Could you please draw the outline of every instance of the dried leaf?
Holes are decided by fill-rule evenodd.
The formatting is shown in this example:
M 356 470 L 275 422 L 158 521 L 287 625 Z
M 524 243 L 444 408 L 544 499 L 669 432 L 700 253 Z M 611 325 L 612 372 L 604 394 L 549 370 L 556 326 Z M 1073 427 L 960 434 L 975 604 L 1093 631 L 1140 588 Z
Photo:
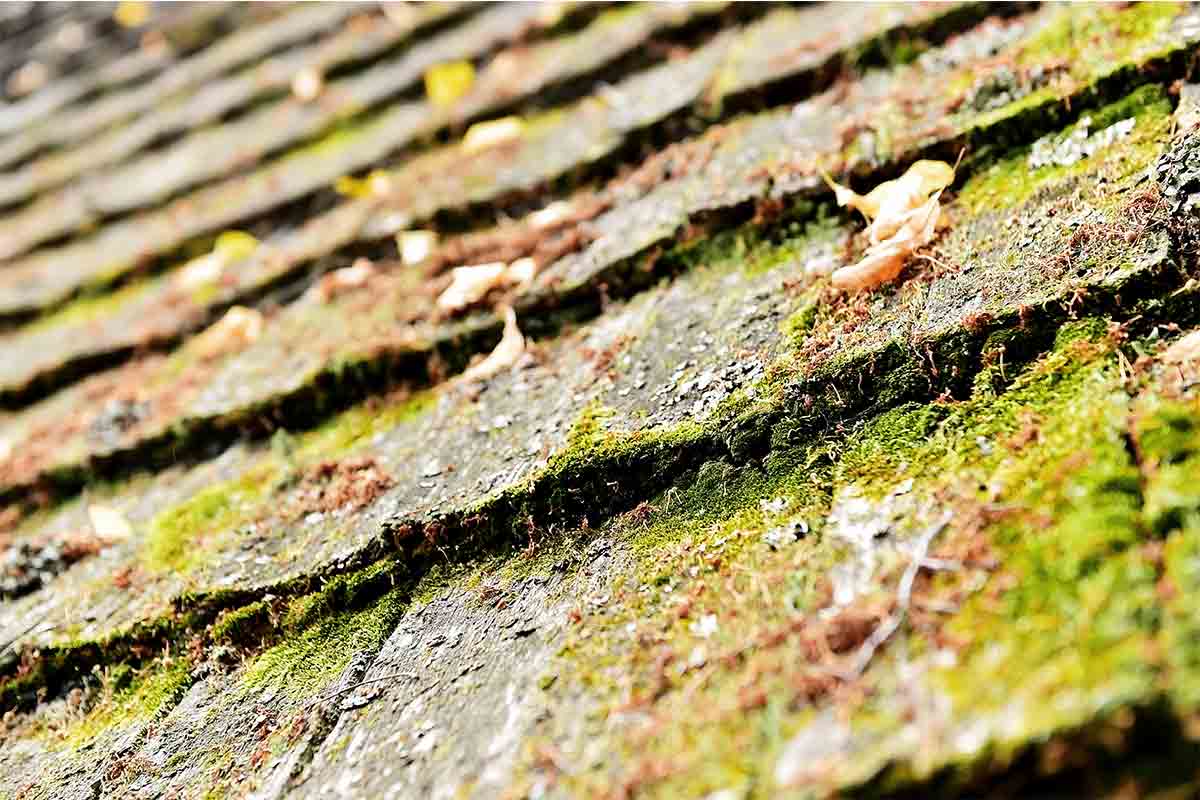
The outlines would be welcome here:
M 412 231 L 404 231 L 396 235 L 396 240 L 401 259 L 405 265 L 410 266 L 423 262 L 432 252 L 437 244 L 438 238 L 436 232 L 427 230 L 414 230 Z
M 253 235 L 239 231 L 227 231 L 218 236 L 211 252 L 187 263 L 180 271 L 176 280 L 179 287 L 190 291 L 216 283 L 227 268 L 249 258 L 257 249 L 260 243 Z
M 502 310 L 505 320 L 504 332 L 501 341 L 489 356 L 463 373 L 461 377 L 462 381 L 480 381 L 491 377 L 515 365 L 525 351 L 525 340 L 518 326 L 515 313 L 511 307 L 505 306 Z
M 520 117 L 510 116 L 490 121 L 477 123 L 469 128 L 463 138 L 461 147 L 465 153 L 476 153 L 514 141 L 520 138 L 524 129 L 524 122 Z
M 261 333 L 263 325 L 263 317 L 260 311 L 239 306 L 234 306 L 228 310 L 222 318 L 196 337 L 192 343 L 201 358 L 213 358 L 242 350 L 257 340 Z
M 427 70 L 424 76 L 425 93 L 430 103 L 436 107 L 445 108 L 452 105 L 469 91 L 475 80 L 475 69 L 471 61 L 461 60 L 436 65 Z
M 321 73 L 314 68 L 308 67 L 297 72 L 293 79 L 291 87 L 293 95 L 301 102 L 308 103 L 316 99 L 323 89 L 324 83 Z
M 537 265 L 533 258 L 524 257 L 515 260 L 509 264 L 494 262 L 480 265 L 454 268 L 451 272 L 452 280 L 451 284 L 439 297 L 437 301 L 438 308 L 445 312 L 456 312 L 479 302 L 493 289 L 513 286 L 524 287 L 532 281 L 537 271 Z
M 871 246 L 858 263 L 835 271 L 831 279 L 835 287 L 848 290 L 869 289 L 894 279 L 899 275 L 912 252 L 932 240 L 941 211 L 940 196 L 943 190 L 953 182 L 955 169 L 946 162 L 923 160 L 915 163 L 899 178 L 880 184 L 864 197 L 824 177 L 834 191 L 839 204 L 857 209 L 869 219 L 868 233 Z
M 91 525 L 96 536 L 108 543 L 120 542 L 129 539 L 133 532 L 130 524 L 121 512 L 111 507 L 98 504 L 88 504 L 87 512 Z
M 367 258 L 358 258 L 351 266 L 334 271 L 324 276 L 309 290 L 310 294 L 321 302 L 327 302 L 346 291 L 364 286 L 377 272 L 375 265 Z
M 444 311 L 451 312 L 460 310 L 480 301 L 491 290 L 505 284 L 507 269 L 507 265 L 501 261 L 479 265 L 454 268 L 451 272 L 452 281 L 450 285 L 437 299 L 437 307 Z

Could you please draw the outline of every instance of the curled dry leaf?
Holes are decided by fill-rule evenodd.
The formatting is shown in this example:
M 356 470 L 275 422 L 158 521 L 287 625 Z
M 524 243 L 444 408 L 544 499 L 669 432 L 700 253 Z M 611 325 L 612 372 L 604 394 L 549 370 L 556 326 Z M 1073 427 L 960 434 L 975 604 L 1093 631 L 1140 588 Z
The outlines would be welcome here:
M 515 313 L 509 305 L 502 308 L 505 323 L 502 338 L 496 348 L 482 361 L 466 370 L 460 378 L 464 381 L 482 381 L 514 366 L 525 351 L 525 339 L 518 326 Z
M 97 537 L 107 543 L 114 543 L 127 540 L 132 534 L 132 527 L 121 512 L 111 507 L 98 504 L 88 504 L 87 512 L 93 531 Z
M 492 289 L 504 285 L 507 266 L 504 262 L 494 262 L 473 266 L 458 267 L 451 270 L 452 283 L 437 298 L 437 305 L 440 310 L 450 312 L 461 310 L 479 301 Z
M 426 230 L 413 230 L 400 232 L 396 236 L 397 245 L 402 262 L 407 266 L 419 264 L 429 257 L 437 245 L 438 237 L 434 231 Z
M 47 83 L 50 77 L 50 71 L 41 61 L 31 60 L 12 73 L 7 80 L 6 87 L 7 93 L 12 97 L 20 97 L 31 93 L 41 88 Z
M 946 162 L 923 160 L 915 163 L 899 178 L 881 184 L 864 196 L 825 177 L 840 205 L 857 209 L 869 220 L 868 235 L 871 246 L 858 263 L 836 270 L 832 276 L 833 286 L 846 290 L 870 289 L 896 278 L 913 252 L 933 239 L 941 212 L 940 193 L 954 181 L 955 169 Z
M 263 317 L 260 311 L 240 306 L 234 306 L 228 310 L 222 318 L 196 337 L 193 341 L 197 352 L 201 358 L 214 358 L 241 350 L 253 343 L 261 334 L 263 326 Z
M 176 285 L 185 290 L 190 291 L 214 284 L 220 279 L 225 269 L 251 256 L 259 246 L 259 241 L 252 235 L 239 231 L 228 231 L 218 236 L 211 252 L 187 263 L 180 271 L 176 280 Z
M 515 115 L 494 120 L 474 124 L 467 131 L 463 138 L 461 146 L 465 153 L 476 153 L 514 141 L 520 138 L 524 129 L 524 121 Z
M 473 266 L 458 267 L 451 270 L 452 282 L 437 299 L 437 306 L 441 311 L 451 313 L 459 311 L 481 301 L 493 289 L 527 285 L 536 274 L 536 263 L 532 258 L 524 257 L 507 264 L 500 262 L 494 262 Z
M 323 77 L 319 71 L 311 67 L 307 67 L 297 72 L 293 79 L 291 86 L 293 95 L 302 103 L 309 103 L 316 99 L 320 94 L 324 86 Z
M 346 291 L 362 287 L 378 272 L 374 264 L 368 259 L 360 257 L 350 266 L 331 272 L 323 276 L 308 292 L 320 302 L 327 302 Z

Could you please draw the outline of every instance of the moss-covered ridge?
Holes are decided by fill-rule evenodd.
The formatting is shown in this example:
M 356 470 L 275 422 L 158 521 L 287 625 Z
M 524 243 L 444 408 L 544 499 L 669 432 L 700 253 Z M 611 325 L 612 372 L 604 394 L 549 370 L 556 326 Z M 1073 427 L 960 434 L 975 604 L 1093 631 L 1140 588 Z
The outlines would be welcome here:
M 1088 773 L 1095 789 L 1132 783 L 1144 790 L 1189 784 L 1197 746 L 1183 734 L 1195 710 L 1195 642 L 1188 637 L 1182 598 L 1194 588 L 1190 523 L 1164 523 L 1149 498 L 1169 491 L 1154 463 L 1185 464 L 1195 449 L 1195 397 L 1145 424 L 1160 461 L 1135 457 L 1136 408 L 1163 402 L 1169 369 L 1148 360 L 1136 376 L 1128 371 L 1127 349 L 1157 351 L 1156 342 L 1113 339 L 1102 319 L 1066 326 L 1057 345 L 1022 370 L 999 394 L 983 384 L 966 400 L 906 405 L 834 433 L 773 450 L 767 459 L 742 467 L 711 461 L 694 477 L 599 532 L 629 542 L 640 563 L 633 575 L 614 576 L 611 602 L 585 613 L 554 671 L 575 677 L 548 690 L 551 711 L 528 753 L 555 752 L 554 761 L 532 759 L 521 790 L 548 783 L 571 796 L 601 796 L 615 785 L 646 798 L 733 791 L 744 797 L 821 794 L 955 796 L 989 789 L 1005 795 L 1070 786 Z M 918 580 L 905 624 L 859 677 L 838 671 L 867 639 L 846 626 L 856 613 L 870 631 L 894 605 L 895 587 L 910 558 L 905 549 L 927 521 L 947 512 L 951 521 L 930 552 L 940 563 Z M 868 525 L 877 525 L 873 576 L 834 617 L 841 578 L 857 552 L 845 540 L 846 506 L 865 497 Z M 1194 492 L 1174 504 L 1189 519 L 1198 509 Z

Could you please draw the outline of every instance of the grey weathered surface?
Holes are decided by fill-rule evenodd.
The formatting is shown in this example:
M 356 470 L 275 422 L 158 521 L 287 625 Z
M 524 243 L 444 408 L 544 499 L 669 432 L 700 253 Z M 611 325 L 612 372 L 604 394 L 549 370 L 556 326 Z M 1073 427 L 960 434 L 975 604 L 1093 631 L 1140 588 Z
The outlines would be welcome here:
M 1188 63 L 1200 31 L 1196 6 L 1012 8 L 981 22 L 978 8 L 777 8 L 752 21 L 718 9 L 649 7 L 586 18 L 582 28 L 508 49 L 436 125 L 502 108 L 526 119 L 515 141 L 472 154 L 453 141 L 389 165 L 381 126 L 378 151 L 309 150 L 238 178 L 214 161 L 211 176 L 240 185 L 269 173 L 284 183 L 233 209 L 186 211 L 196 231 L 251 222 L 261 245 L 199 293 L 173 268 L 120 291 L 86 278 L 98 296 L 5 332 L 0 435 L 0 576 L 0 794 L 16 797 L 607 797 L 1008 796 L 1194 794 L 1200 688 L 1193 605 L 1200 589 L 1200 357 L 1196 289 L 1200 140 Z M 822 172 L 869 190 L 922 157 L 958 157 L 936 235 L 890 284 L 852 295 L 832 288 L 828 273 L 860 258 L 867 243 L 860 217 L 837 208 Z M 497 288 L 460 314 L 434 308 L 452 265 L 532 257 L 533 283 Z M 184 240 L 152 222 L 173 214 L 168 190 L 143 196 L 146 212 L 108 223 L 58 252 L 83 252 L 112 236 L 166 255 Z M 353 166 L 386 168 L 389 191 L 328 205 L 275 207 Z M 263 323 L 221 352 L 196 332 L 232 303 L 256 305 Z M 514 361 L 486 378 L 458 375 L 493 349 L 509 304 L 527 341 Z M 408 53 L 495 23 L 516 36 L 524 23 L 491 9 L 447 18 Z M 441 237 L 422 265 L 398 264 L 387 236 L 419 224 Z M 99 267 L 82 263 L 37 303 L 51 307 Z M 533 95 L 549 84 L 589 96 L 549 109 Z M 570 75 L 606 76 L 606 64 L 622 72 L 610 85 L 572 86 Z M 655 52 L 662 32 L 682 32 L 683 49 Z M 369 64 L 338 80 L 373 80 Z M 299 40 L 279 57 L 311 57 Z M 236 136 L 236 119 L 210 135 Z

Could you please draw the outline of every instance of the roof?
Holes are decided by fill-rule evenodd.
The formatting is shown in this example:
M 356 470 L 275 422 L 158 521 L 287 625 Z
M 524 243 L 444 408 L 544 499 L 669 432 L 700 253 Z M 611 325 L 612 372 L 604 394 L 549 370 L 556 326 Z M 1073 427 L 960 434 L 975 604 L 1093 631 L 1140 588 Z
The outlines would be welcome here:
M 1196 591 L 1200 593 L 1200 348 L 1196 274 L 1200 221 L 1200 93 L 1192 81 L 1200 15 L 1195 5 L 880 4 L 9 4 L 0 10 L 6 93 L 0 112 L 0 419 L 0 796 L 774 797 L 794 793 L 1027 796 L 1042 791 L 1195 789 Z M 927 158 L 952 164 L 953 184 L 932 200 L 940 221 L 894 281 L 849 293 L 829 280 L 871 246 L 862 215 L 837 205 L 833 180 L 866 193 Z

